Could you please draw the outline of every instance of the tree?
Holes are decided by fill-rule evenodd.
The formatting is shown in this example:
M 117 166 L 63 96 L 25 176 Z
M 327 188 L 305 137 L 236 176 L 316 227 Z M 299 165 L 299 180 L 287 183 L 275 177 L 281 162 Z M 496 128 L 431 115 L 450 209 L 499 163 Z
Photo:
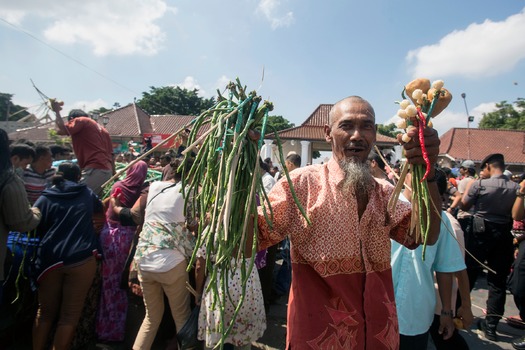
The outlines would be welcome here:
M 109 109 L 104 107 L 100 107 L 100 108 L 95 109 L 88 112 L 90 114 L 99 114 L 99 115 L 104 113 L 112 111 L 112 109 Z
M 16 121 L 31 114 L 25 110 L 28 108 L 13 104 L 12 101 L 13 94 L 4 93 L 0 93 L 0 121 Z
M 513 104 L 503 101 L 497 104 L 496 105 L 497 110 L 489 113 L 484 113 L 479 125 L 479 129 L 502 129 L 525 130 L 525 98 L 518 98 Z
M 214 98 L 206 99 L 198 96 L 198 89 L 190 90 L 176 86 L 156 87 L 150 87 L 150 92 L 143 92 L 143 97 L 135 103 L 150 115 L 170 114 L 191 115 L 196 116 L 205 110 L 211 107 L 215 104 Z
M 274 128 L 269 128 L 268 127 L 267 132 L 273 132 L 273 130 L 279 131 L 282 130 L 294 127 L 296 125 L 292 123 L 291 123 L 286 119 L 283 117 L 279 115 L 280 116 L 268 116 L 268 122 L 266 122 Z
M 378 124 L 377 127 L 377 133 L 390 137 L 395 138 L 398 133 L 396 125 L 393 123 L 385 125 L 381 124 Z
M 53 140 L 54 144 L 65 146 L 69 146 L 72 142 L 71 137 L 69 136 L 64 136 L 58 135 L 57 130 L 53 129 L 49 129 L 49 130 L 48 134 L 51 140 Z

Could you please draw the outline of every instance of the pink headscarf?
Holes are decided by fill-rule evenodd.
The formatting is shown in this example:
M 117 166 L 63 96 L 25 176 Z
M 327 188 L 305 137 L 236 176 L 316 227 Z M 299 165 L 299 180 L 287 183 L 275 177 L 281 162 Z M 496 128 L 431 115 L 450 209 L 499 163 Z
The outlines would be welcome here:
M 120 201 L 122 205 L 129 208 L 133 206 L 136 201 L 139 197 L 145 180 L 147 175 L 148 165 L 143 161 L 138 161 L 127 170 L 126 176 L 124 180 L 116 182 L 113 186 L 111 193 L 112 195 L 118 187 L 122 192 L 122 196 L 120 196 Z

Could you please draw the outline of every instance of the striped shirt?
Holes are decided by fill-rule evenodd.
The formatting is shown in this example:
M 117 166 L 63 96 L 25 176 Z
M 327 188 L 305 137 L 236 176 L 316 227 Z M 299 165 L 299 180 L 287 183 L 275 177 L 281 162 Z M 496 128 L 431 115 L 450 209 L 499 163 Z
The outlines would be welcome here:
M 51 186 L 51 179 L 55 174 L 56 169 L 52 168 L 48 169 L 42 174 L 36 172 L 29 166 L 24 170 L 23 179 L 29 202 L 33 205 L 45 189 Z

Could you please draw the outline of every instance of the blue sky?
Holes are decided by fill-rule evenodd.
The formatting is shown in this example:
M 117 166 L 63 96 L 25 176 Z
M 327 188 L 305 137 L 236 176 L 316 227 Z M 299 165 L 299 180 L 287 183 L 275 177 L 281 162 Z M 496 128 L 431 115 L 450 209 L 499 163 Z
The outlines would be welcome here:
M 66 101 L 65 109 L 111 107 L 116 101 L 122 105 L 132 102 L 151 87 L 174 85 L 200 89 L 204 97 L 211 97 L 230 80 L 240 77 L 241 81 L 275 103 L 275 114 L 283 116 L 297 125 L 304 121 L 319 104 L 335 102 L 349 95 L 359 95 L 369 100 L 375 108 L 377 123 L 392 122 L 403 85 L 416 77 L 442 80 L 455 97 L 448 109 L 433 122 L 441 134 L 451 127 L 467 127 L 467 118 L 461 93 L 465 92 L 469 114 L 475 116 L 474 128 L 484 112 L 492 111 L 496 102 L 525 97 L 525 0 L 401 1 L 382 0 L 372 1 L 248 0 L 242 1 L 94 0 L 74 1 L 0 0 L 0 92 L 14 94 L 14 102 L 26 106 L 37 105 L 42 102 L 30 83 L 31 78 L 47 95 Z M 264 82 L 260 83 L 264 66 Z

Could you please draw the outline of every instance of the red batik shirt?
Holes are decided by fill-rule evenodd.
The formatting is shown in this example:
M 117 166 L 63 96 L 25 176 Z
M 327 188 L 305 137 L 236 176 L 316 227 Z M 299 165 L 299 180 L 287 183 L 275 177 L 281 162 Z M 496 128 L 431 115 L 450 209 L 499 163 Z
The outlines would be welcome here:
M 399 337 L 390 263 L 390 238 L 412 248 L 416 246 L 411 238 L 407 236 L 410 218 L 410 203 L 399 202 L 395 214 L 389 214 L 386 209 L 393 187 L 385 182 L 375 182 L 365 211 L 359 221 L 356 197 L 352 190 L 342 193 L 344 174 L 337 162 L 332 159 L 327 164 L 296 169 L 290 174 L 296 193 L 312 223 L 309 227 L 294 202 L 290 189 L 285 179 L 277 183 L 269 194 L 273 212 L 273 227 L 269 228 L 260 209 L 258 221 L 260 250 L 278 242 L 288 235 L 291 241 L 292 283 L 289 300 L 288 317 L 287 348 L 298 349 L 398 349 Z

